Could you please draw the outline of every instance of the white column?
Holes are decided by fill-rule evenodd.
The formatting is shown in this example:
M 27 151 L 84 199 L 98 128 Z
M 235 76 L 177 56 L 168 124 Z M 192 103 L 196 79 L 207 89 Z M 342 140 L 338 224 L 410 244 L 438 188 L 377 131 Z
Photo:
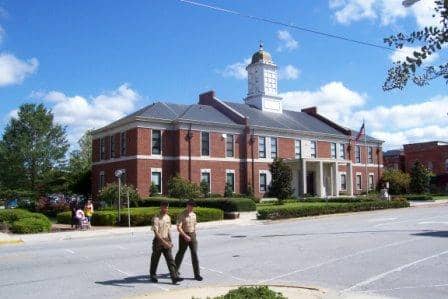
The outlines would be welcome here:
M 349 193 L 348 194 L 349 196 L 353 196 L 353 174 L 352 163 L 347 163 L 347 179 L 346 177 L 347 184 L 347 188 Z
M 323 197 L 324 195 L 323 177 L 323 162 L 321 161 L 320 160 L 318 165 L 317 172 L 317 193 L 319 197 Z
M 307 174 L 306 165 L 306 160 L 304 159 L 302 159 L 302 168 L 301 166 L 302 174 L 301 178 L 302 180 L 302 195 L 305 195 L 307 192 L 307 177 L 306 172 Z
M 338 166 L 338 162 L 335 162 L 333 167 L 334 167 L 333 171 L 334 177 L 334 196 L 338 197 L 339 196 L 340 186 L 340 178 Z

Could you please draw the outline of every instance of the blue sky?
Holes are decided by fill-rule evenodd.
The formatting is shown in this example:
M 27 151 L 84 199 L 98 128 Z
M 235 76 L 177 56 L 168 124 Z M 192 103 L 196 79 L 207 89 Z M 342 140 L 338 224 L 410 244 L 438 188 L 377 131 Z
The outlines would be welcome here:
M 385 148 L 392 148 L 407 142 L 448 138 L 446 130 L 448 105 L 447 86 L 443 80 L 437 80 L 422 89 L 411 84 L 403 91 L 384 92 L 381 87 L 388 68 L 392 65 L 391 52 L 318 36 L 308 33 L 195 7 L 175 0 L 133 1 L 38 1 L 0 0 L 0 130 L 17 109 L 24 102 L 42 102 L 54 111 L 57 121 L 67 126 L 70 140 L 73 144 L 86 128 L 100 127 L 156 100 L 180 103 L 195 103 L 200 93 L 214 88 L 219 98 L 241 102 L 248 90 L 244 72 L 245 62 L 257 48 L 261 39 L 280 71 L 279 90 L 285 98 L 285 105 L 292 110 L 314 105 L 329 118 L 356 129 L 366 120 L 367 133 L 386 141 Z M 431 12 L 432 0 L 424 0 L 408 9 L 403 8 L 399 0 L 253 1 L 216 1 L 204 0 L 205 3 L 260 16 L 272 18 L 302 26 L 382 45 L 382 38 L 401 31 L 409 31 L 432 23 Z M 446 59 L 447 55 L 442 51 L 433 63 Z

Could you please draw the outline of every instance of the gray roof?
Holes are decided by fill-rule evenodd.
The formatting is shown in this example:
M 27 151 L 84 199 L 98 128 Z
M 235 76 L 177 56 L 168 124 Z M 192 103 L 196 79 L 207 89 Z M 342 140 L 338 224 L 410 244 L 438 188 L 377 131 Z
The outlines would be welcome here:
M 402 154 L 403 154 L 403 150 L 397 149 L 395 150 L 389 150 L 383 153 L 383 156 L 396 156 Z

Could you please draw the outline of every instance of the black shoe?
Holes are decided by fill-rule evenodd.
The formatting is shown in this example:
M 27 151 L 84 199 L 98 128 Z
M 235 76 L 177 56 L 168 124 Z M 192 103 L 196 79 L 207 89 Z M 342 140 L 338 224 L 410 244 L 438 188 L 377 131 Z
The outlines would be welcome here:
M 158 283 L 158 279 L 154 277 L 150 277 L 150 281 L 153 283 Z
M 199 275 L 197 275 L 196 277 L 195 275 L 195 280 L 200 281 L 204 280 L 203 279 L 203 277 Z
M 183 278 L 172 278 L 172 284 L 176 285 L 178 282 L 183 281 Z

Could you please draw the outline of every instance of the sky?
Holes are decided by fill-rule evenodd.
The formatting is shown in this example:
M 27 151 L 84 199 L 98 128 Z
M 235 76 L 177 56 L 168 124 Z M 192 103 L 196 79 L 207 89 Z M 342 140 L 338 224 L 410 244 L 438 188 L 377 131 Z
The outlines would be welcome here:
M 398 52 L 360 45 L 207 9 L 176 0 L 88 1 L 50 1 L 0 0 L 0 131 L 16 113 L 22 103 L 43 103 L 54 113 L 56 122 L 66 126 L 69 140 L 73 147 L 86 129 L 101 127 L 155 101 L 190 104 L 197 103 L 199 93 L 214 89 L 220 99 L 242 102 L 247 92 L 247 76 L 245 67 L 262 40 L 265 51 L 270 52 L 279 70 L 279 91 L 286 109 L 298 110 L 317 105 L 318 112 L 347 127 L 359 130 L 364 118 L 367 134 L 385 141 L 384 149 L 396 148 L 406 143 L 433 140 L 448 140 L 448 98 L 446 81 L 440 79 L 423 88 L 410 83 L 404 90 L 382 91 L 382 85 L 393 62 L 413 51 L 410 47 Z M 288 0 L 278 1 L 256 0 L 196 0 L 207 4 L 334 34 L 384 46 L 383 38 L 399 32 L 408 32 L 438 23 L 432 16 L 433 0 L 422 0 L 409 8 L 404 8 L 399 0 Z M 432 55 L 427 63 L 436 64 L 448 59 L 444 48 L 439 55 Z

